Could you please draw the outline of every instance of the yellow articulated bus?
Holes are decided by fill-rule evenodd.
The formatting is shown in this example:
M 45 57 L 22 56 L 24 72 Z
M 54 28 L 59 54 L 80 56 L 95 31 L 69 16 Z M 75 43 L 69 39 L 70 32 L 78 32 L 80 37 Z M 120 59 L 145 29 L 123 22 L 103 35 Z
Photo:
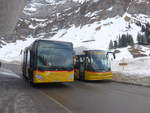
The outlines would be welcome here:
M 102 50 L 85 50 L 87 51 L 83 51 L 82 53 L 75 56 L 75 75 L 76 79 L 83 80 L 111 80 L 112 78 L 112 74 L 109 60 L 108 55 L 109 53 L 113 53 L 111 52 L 106 52 Z M 114 52 L 113 54 L 114 58 L 115 58 Z
M 70 82 L 74 81 L 74 75 L 73 56 L 74 54 L 73 47 L 72 43 L 66 42 L 55 41 L 45 40 L 36 40 L 36 41 L 24 50 L 24 53 L 22 69 L 23 76 L 32 83 L 44 83 L 63 82 Z

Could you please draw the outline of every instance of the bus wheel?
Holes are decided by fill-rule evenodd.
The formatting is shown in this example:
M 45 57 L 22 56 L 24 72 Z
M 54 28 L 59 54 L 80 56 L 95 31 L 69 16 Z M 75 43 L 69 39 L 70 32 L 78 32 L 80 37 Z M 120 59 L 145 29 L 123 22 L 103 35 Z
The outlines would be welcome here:
M 28 79 L 23 72 L 22 76 L 23 74 L 22 78 L 26 81 L 28 81 Z
M 79 76 L 79 81 L 84 81 L 84 76 Z
M 29 82 L 31 87 L 36 87 L 37 85 L 38 84 L 34 83 L 30 80 Z

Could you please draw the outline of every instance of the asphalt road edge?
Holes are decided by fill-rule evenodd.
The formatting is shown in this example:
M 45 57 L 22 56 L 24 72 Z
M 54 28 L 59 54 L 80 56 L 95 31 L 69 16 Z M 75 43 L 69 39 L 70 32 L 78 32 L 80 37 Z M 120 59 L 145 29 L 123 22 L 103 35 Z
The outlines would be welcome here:
M 150 77 L 146 77 L 136 76 L 128 76 L 121 73 L 113 73 L 113 74 L 112 82 L 115 82 L 125 84 L 134 85 L 141 86 L 150 87 Z

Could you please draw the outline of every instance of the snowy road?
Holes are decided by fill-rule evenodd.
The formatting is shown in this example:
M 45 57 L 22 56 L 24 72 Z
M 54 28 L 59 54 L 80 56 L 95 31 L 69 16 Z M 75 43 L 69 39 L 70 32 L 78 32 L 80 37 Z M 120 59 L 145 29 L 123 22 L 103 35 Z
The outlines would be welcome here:
M 10 76 L 1 73 L 0 76 L 0 113 L 149 113 L 150 109 L 150 88 L 146 87 L 130 85 L 121 84 L 112 82 L 81 82 L 77 81 L 73 83 L 55 84 L 48 84 L 40 86 L 38 86 L 35 88 L 32 87 L 27 83 L 23 80 L 18 77 L 14 76 L 14 73 L 13 74 L 9 73 L 11 75 Z M 19 68 L 20 66 L 4 64 L 3 67 L 9 67 L 6 69 L 10 69 L 14 72 L 18 75 L 20 72 L 19 73 Z

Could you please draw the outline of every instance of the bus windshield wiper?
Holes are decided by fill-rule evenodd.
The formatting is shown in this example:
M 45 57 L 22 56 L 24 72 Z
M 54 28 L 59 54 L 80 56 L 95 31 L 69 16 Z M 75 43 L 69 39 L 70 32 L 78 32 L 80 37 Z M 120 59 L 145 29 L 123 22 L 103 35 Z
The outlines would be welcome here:
M 94 69 L 97 70 L 107 70 L 103 68 L 104 69 L 100 68 L 98 69 Z
M 57 69 L 66 70 L 70 70 L 74 68 L 72 67 L 67 67 L 57 66 L 53 66 L 49 68 Z

